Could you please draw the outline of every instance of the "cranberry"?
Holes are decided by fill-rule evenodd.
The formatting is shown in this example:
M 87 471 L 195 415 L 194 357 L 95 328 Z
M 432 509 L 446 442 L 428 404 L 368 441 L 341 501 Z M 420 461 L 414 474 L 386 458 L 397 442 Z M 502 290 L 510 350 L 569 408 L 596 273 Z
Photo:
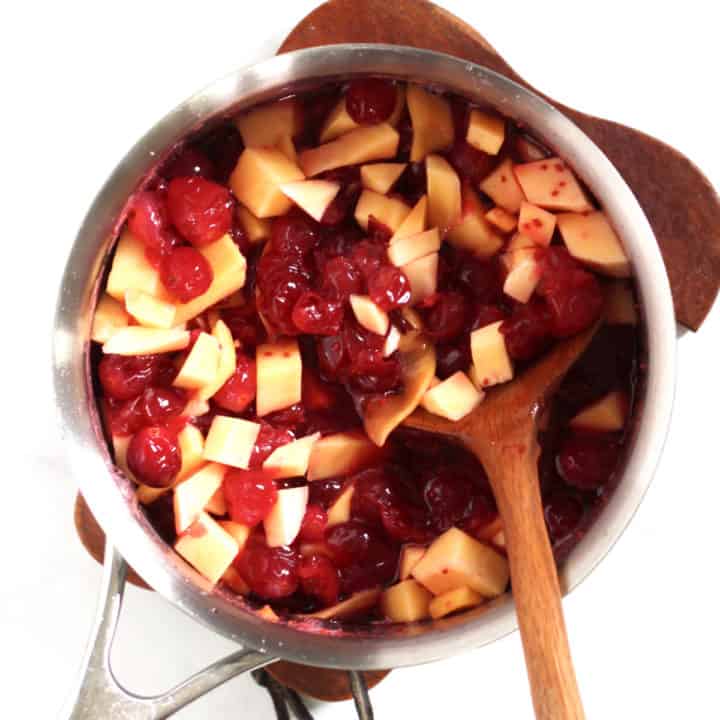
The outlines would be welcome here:
M 132 437 L 127 450 L 127 463 L 129 469 L 139 482 L 152 487 L 161 488 L 170 487 L 181 467 L 182 459 L 176 436 L 164 427 L 155 426 L 142 428 Z
M 221 313 L 221 317 L 230 330 L 233 337 L 239 341 L 243 347 L 254 347 L 261 343 L 265 340 L 266 333 L 261 321 L 257 315 L 257 311 L 253 303 L 248 303 L 238 307 L 222 309 Z
M 394 356 L 385 358 L 379 350 L 361 350 L 352 360 L 352 371 L 348 379 L 352 387 L 364 393 L 384 393 L 398 389 L 402 383 L 402 370 L 399 359 Z
M 386 245 L 392 237 L 393 233 L 392 229 L 387 225 L 371 214 L 368 218 L 368 223 L 367 234 L 370 241 L 376 244 Z
M 141 396 L 137 400 L 137 408 L 148 423 L 157 424 L 166 423 L 169 419 L 181 414 L 187 403 L 187 396 L 184 390 L 175 388 L 149 387 L 145 389 Z
M 484 541 L 492 539 L 488 537 L 488 530 L 491 525 L 497 519 L 498 514 L 494 499 L 488 494 L 483 493 L 475 495 L 472 500 L 472 506 L 469 513 L 465 519 L 460 523 L 460 527 L 466 532 L 477 539 Z
M 438 293 L 432 306 L 422 314 L 425 322 L 425 332 L 434 342 L 439 343 L 451 341 L 461 334 L 465 326 L 469 310 L 468 304 L 465 298 L 461 293 L 452 291 Z
M 163 368 L 169 363 L 168 359 L 163 355 L 122 356 L 121 355 L 103 355 L 98 367 L 98 376 L 104 392 L 109 397 L 119 400 L 127 400 L 138 396 L 148 387 L 157 380 L 163 372 Z
M 334 525 L 326 530 L 325 534 L 326 542 L 331 551 L 336 562 L 339 567 L 346 567 L 354 563 L 361 562 L 368 554 L 374 538 L 369 527 L 361 522 L 355 520 Z
M 349 166 L 324 173 L 321 178 L 340 183 L 341 187 L 338 193 L 325 211 L 320 221 L 322 225 L 334 227 L 347 220 L 355 206 L 362 187 L 360 179 L 359 166 Z
M 302 523 L 299 535 L 299 540 L 307 542 L 323 541 L 328 519 L 327 514 L 321 505 L 317 504 L 308 504 Z
M 236 355 L 236 368 L 232 375 L 214 396 L 214 401 L 222 408 L 238 414 L 244 412 L 254 399 L 256 394 L 256 365 L 255 360 L 239 350 Z
M 427 513 L 421 508 L 413 505 L 401 504 L 391 504 L 381 507 L 381 519 L 386 533 L 397 542 L 406 543 L 425 543 L 430 541 L 435 535 L 430 525 Z
M 298 574 L 303 592 L 308 595 L 317 598 L 324 606 L 329 606 L 337 602 L 340 590 L 340 582 L 337 570 L 329 559 L 323 555 L 314 554 L 301 559 Z
M 410 286 L 407 276 L 399 268 L 389 265 L 384 265 L 368 278 L 368 293 L 371 299 L 382 309 L 386 311 L 401 307 L 409 302 L 411 297 Z
M 175 178 L 169 182 L 167 198 L 169 215 L 173 224 L 186 240 L 197 246 L 207 245 L 218 239 L 230 230 L 232 223 L 232 201 L 229 190 L 223 186 L 198 176 Z
M 134 199 L 128 218 L 128 228 L 131 234 L 143 242 L 147 250 L 160 255 L 166 252 L 170 244 L 167 237 L 168 219 L 168 213 L 164 200 L 159 193 L 151 191 L 140 192 Z
M 309 505 L 317 505 L 327 510 L 339 496 L 344 488 L 344 484 L 342 480 L 335 478 L 324 480 L 317 480 L 309 483 Z
M 538 356 L 548 345 L 551 335 L 551 319 L 546 304 L 538 298 L 532 298 L 527 304 L 518 304 L 514 307 L 510 317 L 501 324 L 500 331 L 504 336 L 509 355 L 515 360 L 530 360 Z
M 250 464 L 250 468 L 255 469 L 260 468 L 269 455 L 277 448 L 290 442 L 295 439 L 293 432 L 286 428 L 277 428 L 263 421 L 251 455 Z
M 316 344 L 316 349 L 319 367 L 325 377 L 337 380 L 346 368 L 349 360 L 342 334 L 334 336 L 318 338 Z
M 200 152 L 207 158 L 215 169 L 214 177 L 217 182 L 226 184 L 232 171 L 235 167 L 243 148 L 242 138 L 235 124 L 231 121 L 225 121 L 202 136 L 195 144 Z
M 309 289 L 309 278 L 302 266 L 289 262 L 281 256 L 272 252 L 267 254 L 261 259 L 258 272 L 258 287 L 260 291 L 258 302 L 258 308 L 263 314 L 266 321 L 281 334 L 292 335 L 297 335 L 298 331 L 292 319 L 293 310 L 297 301 L 304 291 Z
M 427 180 L 425 166 L 425 162 L 414 162 L 409 164 L 399 179 L 395 186 L 395 191 L 404 197 L 410 204 L 415 205 L 419 200 L 427 191 Z
M 292 314 L 292 320 L 299 331 L 306 334 L 325 335 L 334 335 L 338 333 L 342 323 L 344 312 L 342 305 L 338 302 L 328 301 L 316 292 L 307 290 L 296 301 Z
M 263 598 L 271 600 L 288 597 L 294 593 L 298 587 L 299 582 L 298 573 L 298 558 L 296 552 L 288 547 L 279 547 L 269 548 L 260 536 L 250 540 L 234 562 L 235 567 L 254 593 Z
M 176 536 L 173 497 L 173 493 L 163 493 L 161 496 L 144 508 L 147 516 L 150 522 L 161 538 L 169 545 L 175 544 Z
M 332 386 L 321 379 L 314 370 L 304 365 L 302 376 L 302 394 L 303 404 L 309 411 L 318 410 L 327 410 L 333 408 L 338 399 L 338 390 L 337 386 Z
M 213 279 L 213 271 L 207 259 L 193 247 L 184 246 L 175 248 L 165 257 L 160 266 L 160 276 L 164 285 L 172 295 L 182 302 L 188 302 L 208 291 Z
M 381 508 L 395 501 L 399 501 L 398 493 L 397 478 L 391 467 L 383 466 L 374 468 L 370 468 L 359 473 L 352 478 L 354 489 L 351 501 L 352 517 L 362 519 L 372 523 L 381 523 Z
M 435 529 L 439 532 L 443 532 L 460 521 L 469 513 L 475 490 L 474 483 L 463 473 L 461 468 L 455 468 L 451 466 L 435 470 L 428 474 L 424 490 L 424 499 L 432 518 Z
M 564 438 L 558 453 L 556 460 L 558 471 L 562 477 L 568 484 L 583 490 L 594 490 L 608 483 L 615 471 L 619 457 L 620 447 L 617 441 L 613 435 L 598 433 L 575 433 Z
M 367 589 L 385 584 L 393 580 L 397 572 L 399 553 L 398 546 L 394 547 L 378 540 L 372 541 L 365 557 L 357 563 L 341 569 L 341 586 L 344 593 L 351 594 Z
M 465 291 L 480 304 L 495 305 L 503 300 L 503 279 L 499 264 L 496 259 L 488 260 L 481 260 L 466 253 L 457 253 L 453 259 L 455 266 L 452 271 L 457 274 L 457 280 Z
M 258 470 L 229 469 L 225 474 L 223 482 L 223 491 L 228 507 L 229 514 L 232 520 L 252 527 L 263 521 L 272 509 L 277 499 L 277 489 L 275 483 L 268 473 Z
M 448 160 L 458 173 L 461 178 L 475 183 L 479 183 L 483 179 L 491 172 L 496 164 L 496 161 L 494 157 L 473 147 L 464 140 L 457 140 L 448 152 Z
M 466 336 L 456 343 L 436 346 L 436 353 L 437 359 L 436 374 L 442 380 L 449 378 L 458 371 L 467 371 L 471 363 L 470 343 Z
M 382 244 L 368 240 L 364 240 L 354 244 L 351 251 L 350 258 L 353 264 L 360 272 L 366 281 L 377 272 L 386 260 L 386 249 Z
M 381 123 L 389 119 L 395 107 L 397 96 L 397 88 L 390 81 L 373 78 L 363 78 L 352 81 L 348 88 L 346 96 L 346 106 L 348 114 L 357 124 L 376 124 Z
M 208 158 L 198 149 L 191 146 L 187 146 L 168 160 L 162 170 L 162 174 L 165 179 L 171 180 L 177 177 L 201 176 L 207 179 L 212 179 L 215 175 L 215 168 Z
M 579 526 L 584 514 L 583 504 L 574 494 L 555 490 L 545 502 L 545 518 L 552 542 L 558 542 L 568 537 Z
M 272 249 L 281 256 L 285 257 L 294 255 L 303 256 L 310 252 L 319 244 L 321 238 L 318 226 L 309 218 L 299 214 L 291 213 L 277 218 L 273 221 L 270 240 Z
M 363 277 L 349 258 L 338 256 L 327 261 L 323 269 L 322 286 L 324 292 L 332 298 L 343 302 L 348 300 L 350 295 L 363 293 Z
M 497 305 L 477 304 L 474 308 L 472 320 L 470 326 L 470 332 L 502 320 L 506 320 L 506 314 L 504 310 Z

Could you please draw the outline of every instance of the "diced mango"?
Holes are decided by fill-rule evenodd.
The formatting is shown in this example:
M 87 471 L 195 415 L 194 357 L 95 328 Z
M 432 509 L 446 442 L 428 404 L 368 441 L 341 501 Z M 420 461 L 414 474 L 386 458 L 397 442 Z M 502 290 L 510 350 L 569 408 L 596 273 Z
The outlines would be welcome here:
M 205 511 L 213 515 L 220 517 L 227 515 L 227 504 L 222 486 L 220 486 L 208 501 L 205 506 Z
M 286 339 L 276 343 L 259 345 L 256 350 L 257 393 L 256 398 L 256 410 L 258 418 L 300 402 L 302 395 L 302 361 L 297 341 Z
M 433 619 L 438 619 L 446 616 L 458 611 L 467 609 L 478 606 L 484 602 L 484 598 L 478 593 L 467 587 L 460 587 L 442 594 L 436 597 L 430 602 L 429 609 L 429 613 Z
M 259 424 L 243 419 L 217 415 L 213 420 L 207 435 L 204 451 L 204 459 L 243 469 L 248 469 L 250 459 L 260 428 Z
M 179 535 L 187 529 L 204 510 L 208 502 L 221 486 L 225 472 L 225 467 L 216 463 L 207 463 L 184 480 L 175 485 L 173 500 L 176 533 Z
M 174 386 L 186 389 L 201 389 L 214 381 L 218 372 L 220 357 L 220 345 L 216 338 L 202 331 L 197 338 L 173 382 Z
M 284 184 L 280 186 L 281 191 L 299 207 L 318 222 L 322 220 L 324 214 L 340 190 L 340 183 L 324 180 L 303 180 Z
M 328 509 L 327 518 L 327 523 L 326 527 L 331 527 L 335 525 L 344 523 L 349 521 L 351 517 L 351 512 L 352 498 L 354 494 L 355 488 L 354 484 L 349 484 L 342 492 Z
M 216 374 L 213 380 L 198 390 L 198 400 L 202 402 L 207 400 L 213 396 L 225 383 L 233 374 L 236 368 L 236 352 L 232 335 L 228 327 L 225 322 L 221 320 L 217 320 L 214 324 L 212 330 L 212 335 L 219 347 L 219 355 Z
M 389 327 L 389 315 L 367 296 L 356 295 L 352 294 L 349 299 L 352 309 L 356 319 L 361 326 L 373 333 L 385 336 Z
M 350 431 L 323 436 L 312 448 L 307 475 L 309 481 L 320 480 L 340 476 L 352 474 L 378 460 L 382 452 L 370 441 L 364 433 L 357 431 Z
M 471 412 L 483 400 L 483 393 L 477 390 L 466 374 L 460 370 L 456 373 L 432 387 L 424 395 L 421 404 L 427 411 L 453 421 L 458 421 Z
M 407 166 L 407 163 L 376 163 L 361 166 L 361 180 L 363 187 L 380 194 L 387 194 L 392 187 L 402 174 Z
M 272 224 L 270 220 L 258 218 L 243 206 L 238 204 L 237 209 L 237 213 L 241 224 L 250 243 L 253 244 L 261 243 L 270 237 L 271 227 Z
M 411 212 L 411 208 L 398 198 L 391 198 L 365 189 L 361 194 L 356 206 L 355 215 L 356 221 L 364 230 L 368 230 L 369 217 L 373 216 L 376 220 L 384 224 L 394 233 Z
M 124 303 L 127 290 L 137 290 L 164 300 L 169 298 L 167 292 L 162 284 L 158 271 L 150 264 L 146 257 L 144 244 L 126 229 L 118 240 L 106 286 L 106 292 L 117 301 Z
M 236 125 L 242 137 L 245 147 L 257 148 L 268 147 L 276 147 L 284 137 L 292 138 L 302 130 L 302 113 L 295 98 L 290 98 L 257 107 L 239 116 L 236 120 Z
M 518 221 L 518 217 L 499 207 L 494 207 L 485 214 L 485 219 L 503 233 L 510 233 L 517 227 Z
M 415 235 L 406 237 L 391 241 L 387 251 L 388 259 L 396 266 L 400 267 L 423 257 L 431 253 L 439 252 L 442 242 L 438 228 L 433 228 Z
M 519 231 L 533 240 L 537 245 L 546 246 L 550 244 L 556 225 L 557 219 L 555 215 L 539 207 L 527 202 L 523 202 L 521 206 L 518 222 Z
M 575 176 L 563 161 L 558 158 L 549 158 L 529 163 L 519 164 L 514 167 L 514 174 L 528 202 L 546 209 L 579 212 L 591 211 L 593 208 Z
M 414 622 L 429 617 L 429 607 L 433 596 L 428 590 L 415 580 L 411 578 L 391 586 L 384 591 L 380 600 L 381 609 L 388 618 L 395 622 Z
M 499 251 L 503 244 L 503 239 L 495 230 L 485 217 L 484 210 L 475 192 L 470 185 L 466 183 L 463 188 L 463 210 L 462 215 L 458 223 L 448 231 L 446 238 L 449 243 L 457 247 L 468 250 L 481 259 L 486 259 L 491 257 Z
M 252 528 L 244 524 L 233 521 L 226 520 L 224 521 L 219 521 L 219 525 L 230 535 L 234 538 L 238 545 L 240 551 L 243 549 L 249 537 Z
M 514 166 L 512 160 L 506 159 L 480 183 L 479 188 L 494 201 L 496 205 L 512 213 L 518 213 L 522 203 L 526 198 L 521 187 L 518 183 L 513 170 Z
M 459 177 L 454 169 L 446 159 L 438 155 L 428 155 L 425 160 L 426 165 L 428 208 L 428 221 L 430 225 L 438 228 L 445 233 L 456 225 L 461 219 L 462 206 L 461 185 Z
M 616 432 L 624 429 L 628 408 L 628 401 L 626 395 L 621 391 L 613 391 L 594 403 L 586 407 L 570 421 L 570 426 L 574 428 L 604 432 Z
M 232 562 L 238 552 L 238 543 L 206 513 L 201 513 L 195 521 L 178 539 L 175 544 L 175 550 L 199 572 L 213 584 L 218 582 Z
M 144 292 L 134 289 L 128 289 L 125 296 L 125 306 L 128 313 L 136 320 L 139 325 L 152 328 L 169 329 L 175 325 L 176 306 L 172 303 L 163 301 Z
M 407 580 L 411 575 L 413 570 L 417 564 L 424 555 L 426 551 L 426 547 L 415 545 L 405 545 L 402 549 L 400 558 L 399 569 L 399 580 Z
M 300 530 L 307 506 L 309 494 L 308 486 L 295 487 L 278 490 L 276 503 L 263 521 L 267 546 L 272 547 L 289 546 L 294 542 Z
M 275 479 L 298 477 L 306 476 L 311 455 L 314 447 L 320 438 L 320 433 L 313 434 L 290 442 L 276 448 L 263 463 L 263 469 L 268 470 Z
M 245 596 L 250 593 L 250 588 L 240 574 L 235 568 L 234 566 L 230 565 L 222 576 L 221 579 L 226 585 L 236 593 L 240 595 Z
M 190 343 L 190 332 L 178 328 L 167 329 L 157 329 L 138 326 L 129 326 L 118 330 L 103 344 L 103 353 L 131 356 L 172 352 L 184 349 Z
M 476 376 L 480 387 L 485 388 L 511 380 L 514 374 L 511 360 L 508 353 L 504 337 L 500 331 L 501 321 L 477 329 L 471 333 L 471 350 Z
M 423 232 L 426 228 L 427 216 L 427 195 L 423 195 L 402 222 L 393 235 L 390 242 L 393 243 L 401 239 L 413 236 Z
M 94 313 L 91 334 L 91 339 L 96 342 L 104 343 L 118 330 L 129 325 L 130 317 L 126 311 L 123 303 L 119 302 L 105 292 L 100 298 Z
M 503 286 L 503 290 L 506 295 L 521 303 L 527 303 L 538 285 L 542 274 L 542 268 L 536 257 L 536 252 L 532 249 L 523 249 L 513 252 L 510 262 L 510 269 Z
M 405 265 L 401 268 L 407 277 L 411 288 L 411 297 L 410 304 L 415 305 L 421 302 L 428 297 L 436 292 L 437 286 L 438 262 L 439 258 L 438 253 L 432 253 Z
M 447 148 L 454 142 L 454 127 L 452 113 L 449 102 L 445 98 L 431 93 L 417 85 L 410 84 L 407 89 L 407 103 L 411 119 L 413 135 L 410 157 L 411 162 L 420 162 L 429 154 Z
M 373 607 L 376 603 L 381 593 L 381 588 L 372 588 L 367 590 L 359 591 L 340 603 L 311 614 L 309 617 L 320 619 L 347 619 L 359 614 Z
M 478 150 L 493 155 L 497 155 L 504 142 L 505 136 L 505 123 L 504 119 L 496 115 L 477 110 L 472 110 L 470 114 L 466 139 L 469 144 Z

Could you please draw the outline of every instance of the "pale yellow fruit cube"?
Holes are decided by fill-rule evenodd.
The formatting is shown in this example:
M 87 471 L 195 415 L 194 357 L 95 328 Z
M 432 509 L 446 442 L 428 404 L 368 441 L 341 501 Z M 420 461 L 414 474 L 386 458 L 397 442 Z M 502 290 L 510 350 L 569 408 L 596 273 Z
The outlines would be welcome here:
M 179 535 L 186 530 L 205 509 L 206 505 L 221 486 L 225 472 L 225 467 L 217 463 L 207 463 L 188 477 L 175 485 L 173 499 L 173 503 L 176 533 Z
M 245 596 L 250 593 L 250 588 L 240 574 L 233 565 L 230 565 L 222 576 L 221 579 L 223 583 L 236 593 L 240 595 Z
M 176 306 L 172 303 L 163 301 L 144 292 L 134 289 L 128 289 L 125 296 L 125 306 L 128 313 L 141 325 L 145 327 L 164 329 L 169 329 L 175 325 Z
M 460 221 L 462 209 L 461 186 L 460 180 L 456 172 L 446 159 L 438 155 L 428 155 L 425 161 L 426 165 L 428 208 L 428 221 L 431 227 L 438 227 L 442 232 L 446 232 Z
M 356 206 L 355 215 L 356 222 L 367 231 L 370 215 L 387 227 L 394 233 L 410 213 L 412 209 L 398 198 L 391 198 L 365 189 L 361 194 Z
M 215 516 L 222 517 L 227 514 L 227 504 L 222 486 L 220 486 L 208 501 L 205 506 L 205 511 Z
M 430 614 L 433 619 L 438 619 L 446 616 L 454 612 L 467 609 L 478 606 L 484 602 L 484 598 L 478 593 L 467 587 L 460 587 L 442 594 L 436 597 L 430 602 L 429 609 Z
M 238 204 L 237 209 L 238 217 L 248 239 L 251 244 L 257 244 L 267 240 L 270 236 L 272 224 L 270 220 L 258 218 L 243 206 Z
M 381 588 L 373 588 L 359 591 L 340 603 L 311 614 L 309 617 L 321 619 L 344 619 L 353 617 L 373 607 L 376 603 L 381 593 Z
M 105 292 L 99 300 L 94 314 L 91 335 L 92 340 L 99 343 L 105 343 L 118 329 L 129 326 L 130 316 L 126 311 L 123 303 L 119 302 Z
M 216 338 L 209 334 L 202 332 L 198 336 L 179 372 L 173 382 L 174 386 L 186 389 L 199 389 L 213 382 L 217 376 L 220 357 L 220 346 Z
M 411 298 L 410 303 L 413 305 L 417 304 L 436 292 L 437 286 L 438 260 L 438 253 L 432 253 L 405 265 L 401 268 L 407 277 L 411 288 Z
M 557 219 L 555 215 L 537 206 L 527 202 L 523 202 L 521 206 L 518 222 L 518 227 L 519 231 L 534 241 L 538 245 L 547 247 L 550 243 L 557 223 Z
M 198 390 L 198 400 L 201 402 L 206 401 L 216 393 L 234 373 L 236 368 L 236 351 L 232 335 L 228 327 L 225 322 L 221 320 L 217 320 L 213 326 L 212 331 L 212 335 L 218 344 L 219 348 L 219 355 L 216 374 L 213 380 Z
M 480 183 L 479 188 L 499 206 L 509 212 L 518 214 L 522 203 L 526 198 L 520 185 L 516 179 L 512 160 L 506 159 Z
M 232 562 L 238 552 L 238 543 L 206 513 L 201 513 L 192 525 L 179 537 L 174 546 L 176 551 L 210 582 L 214 584 L 218 582 Z
M 470 114 L 466 139 L 469 144 L 478 150 L 493 155 L 497 155 L 504 142 L 505 136 L 505 123 L 504 119 L 496 115 L 487 113 L 479 110 L 472 110 Z
M 527 303 L 536 289 L 542 275 L 542 268 L 536 257 L 536 251 L 530 249 L 529 251 L 523 250 L 515 251 L 509 260 L 510 270 L 504 282 L 503 291 L 506 295 L 521 303 Z
M 250 459 L 260 428 L 259 424 L 243 419 L 217 415 L 213 420 L 207 435 L 204 451 L 204 459 L 243 469 L 248 469 Z
M 238 545 L 240 551 L 243 549 L 249 537 L 252 528 L 244 524 L 233 521 L 226 520 L 224 521 L 219 521 L 219 525 L 230 535 L 234 538 Z
M 277 499 L 272 509 L 264 520 L 264 527 L 267 546 L 272 547 L 288 546 L 293 543 L 299 533 L 308 503 L 309 492 L 308 485 L 300 487 L 295 487 L 278 490 Z
M 402 222 L 393 235 L 390 242 L 393 243 L 401 239 L 417 235 L 425 231 L 427 224 L 427 195 L 423 195 Z
M 304 180 L 284 184 L 280 186 L 280 190 L 298 206 L 319 223 L 322 219 L 324 214 L 340 190 L 340 183 L 323 180 Z
M 424 619 L 430 616 L 429 607 L 433 596 L 429 591 L 414 579 L 409 578 L 386 589 L 381 596 L 380 605 L 383 612 L 389 619 L 395 622 L 413 622 Z
M 484 209 L 476 193 L 467 183 L 463 189 L 463 213 L 457 224 L 449 230 L 446 236 L 447 241 L 456 247 L 470 251 L 477 257 L 481 259 L 488 259 L 497 253 L 503 245 L 503 239 L 485 217 Z
M 400 177 L 408 165 L 405 163 L 376 163 L 361 166 L 361 181 L 364 188 L 380 194 L 387 194 Z
M 424 395 L 421 404 L 428 412 L 443 417 L 452 421 L 458 421 L 467 415 L 483 400 L 484 394 L 476 388 L 466 374 L 458 370 L 455 374 L 431 387 Z
M 388 258 L 392 264 L 400 267 L 428 255 L 439 251 L 442 241 L 438 228 L 433 228 L 413 236 L 404 237 L 390 242 L 387 252 Z
M 352 498 L 354 494 L 355 488 L 354 484 L 350 484 L 344 489 L 338 497 L 328 509 L 327 518 L 327 527 L 331 527 L 335 525 L 344 523 L 349 521 L 351 517 L 351 512 Z
M 367 437 L 362 431 L 350 431 L 323 436 L 313 447 L 310 457 L 307 475 L 309 481 L 313 481 L 352 474 L 373 463 L 379 459 L 381 452 Z
M 387 334 L 390 322 L 388 314 L 377 305 L 370 297 L 352 294 L 349 298 L 352 310 L 359 324 L 370 332 L 383 336 Z
M 251 148 L 274 147 L 285 137 L 291 138 L 302 130 L 302 111 L 298 106 L 297 99 L 291 98 L 256 107 L 238 116 L 235 121 L 237 127 L 242 137 L 244 145 Z
M 314 434 L 292 441 L 275 449 L 263 463 L 263 469 L 269 471 L 275 479 L 279 479 L 305 476 L 307 472 L 311 455 L 314 447 L 321 437 L 319 432 Z
M 570 211 L 580 213 L 594 209 L 573 173 L 561 159 L 554 157 L 523 164 L 519 164 L 514 167 L 515 176 L 528 202 L 546 209 Z
M 624 429 L 628 408 L 628 399 L 623 391 L 613 391 L 585 408 L 570 421 L 570 427 L 601 432 L 616 432 Z
M 516 216 L 500 207 L 494 207 L 485 214 L 485 219 L 503 233 L 507 233 L 511 232 L 517 227 L 518 219 Z
M 406 545 L 402 548 L 399 565 L 399 580 L 407 580 L 411 575 L 414 568 L 424 555 L 426 551 L 426 547 L 415 545 Z
M 407 90 L 406 99 L 411 119 L 413 135 L 410 157 L 411 162 L 420 162 L 429 154 L 449 147 L 454 142 L 454 127 L 452 113 L 449 102 L 439 95 L 433 94 L 417 85 L 409 84 Z
M 302 361 L 297 341 L 288 339 L 274 343 L 257 346 L 256 355 L 257 389 L 256 402 L 256 414 L 261 417 L 277 410 L 281 410 L 301 401 L 302 393 Z
M 514 374 L 512 363 L 506 347 L 505 339 L 500 330 L 502 320 L 471 332 L 471 351 L 478 387 L 485 388 L 511 380 Z
M 187 347 L 190 341 L 190 332 L 178 328 L 164 329 L 157 329 L 138 326 L 129 326 L 118 330 L 103 344 L 103 353 L 130 356 L 165 353 L 181 350 Z
M 158 271 L 150 263 L 146 257 L 144 244 L 126 229 L 118 240 L 106 286 L 106 292 L 117 301 L 124 303 L 126 291 L 133 289 L 163 299 L 168 299 L 168 295 L 162 284 Z

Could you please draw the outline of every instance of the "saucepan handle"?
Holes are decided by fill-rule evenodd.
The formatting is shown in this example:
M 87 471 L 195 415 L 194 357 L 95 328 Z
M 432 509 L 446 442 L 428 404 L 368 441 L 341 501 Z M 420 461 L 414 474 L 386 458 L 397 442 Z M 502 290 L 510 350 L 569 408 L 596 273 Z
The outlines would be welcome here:
M 124 688 L 116 679 L 111 668 L 110 655 L 121 608 L 128 564 L 108 542 L 105 550 L 104 571 L 98 613 L 81 670 L 79 684 L 62 715 L 62 720 L 95 720 L 100 717 L 115 720 L 162 720 L 231 678 L 273 662 L 276 658 L 252 650 L 239 650 L 210 665 L 165 693 L 150 697 L 136 695 Z

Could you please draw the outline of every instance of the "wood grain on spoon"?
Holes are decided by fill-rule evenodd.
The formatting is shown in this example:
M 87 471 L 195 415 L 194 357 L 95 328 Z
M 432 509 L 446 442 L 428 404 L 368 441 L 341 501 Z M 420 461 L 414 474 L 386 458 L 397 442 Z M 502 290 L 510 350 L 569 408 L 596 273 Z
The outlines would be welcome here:
M 665 261 L 672 289 L 677 320 L 691 329 L 698 329 L 709 311 L 720 288 L 720 199 L 712 186 L 695 165 L 673 148 L 643 133 L 616 123 L 583 114 L 547 98 L 558 108 L 572 119 L 605 153 L 621 173 L 637 197 L 652 225 Z M 477 31 L 448 12 L 425 0 L 330 0 L 315 10 L 297 25 L 281 46 L 279 53 L 313 46 L 351 42 L 391 43 L 445 52 L 488 67 L 533 90 Z
M 539 362 L 510 383 L 489 390 L 485 399 L 475 410 L 456 423 L 418 409 L 404 422 L 406 426 L 455 438 L 476 455 L 485 468 L 495 496 L 505 532 L 513 591 L 537 720 L 580 720 L 584 714 L 571 658 L 561 604 L 561 594 L 556 567 L 546 529 L 539 487 L 538 468 L 537 418 L 566 373 L 588 346 L 597 329 L 597 325 L 583 333 L 560 343 Z

